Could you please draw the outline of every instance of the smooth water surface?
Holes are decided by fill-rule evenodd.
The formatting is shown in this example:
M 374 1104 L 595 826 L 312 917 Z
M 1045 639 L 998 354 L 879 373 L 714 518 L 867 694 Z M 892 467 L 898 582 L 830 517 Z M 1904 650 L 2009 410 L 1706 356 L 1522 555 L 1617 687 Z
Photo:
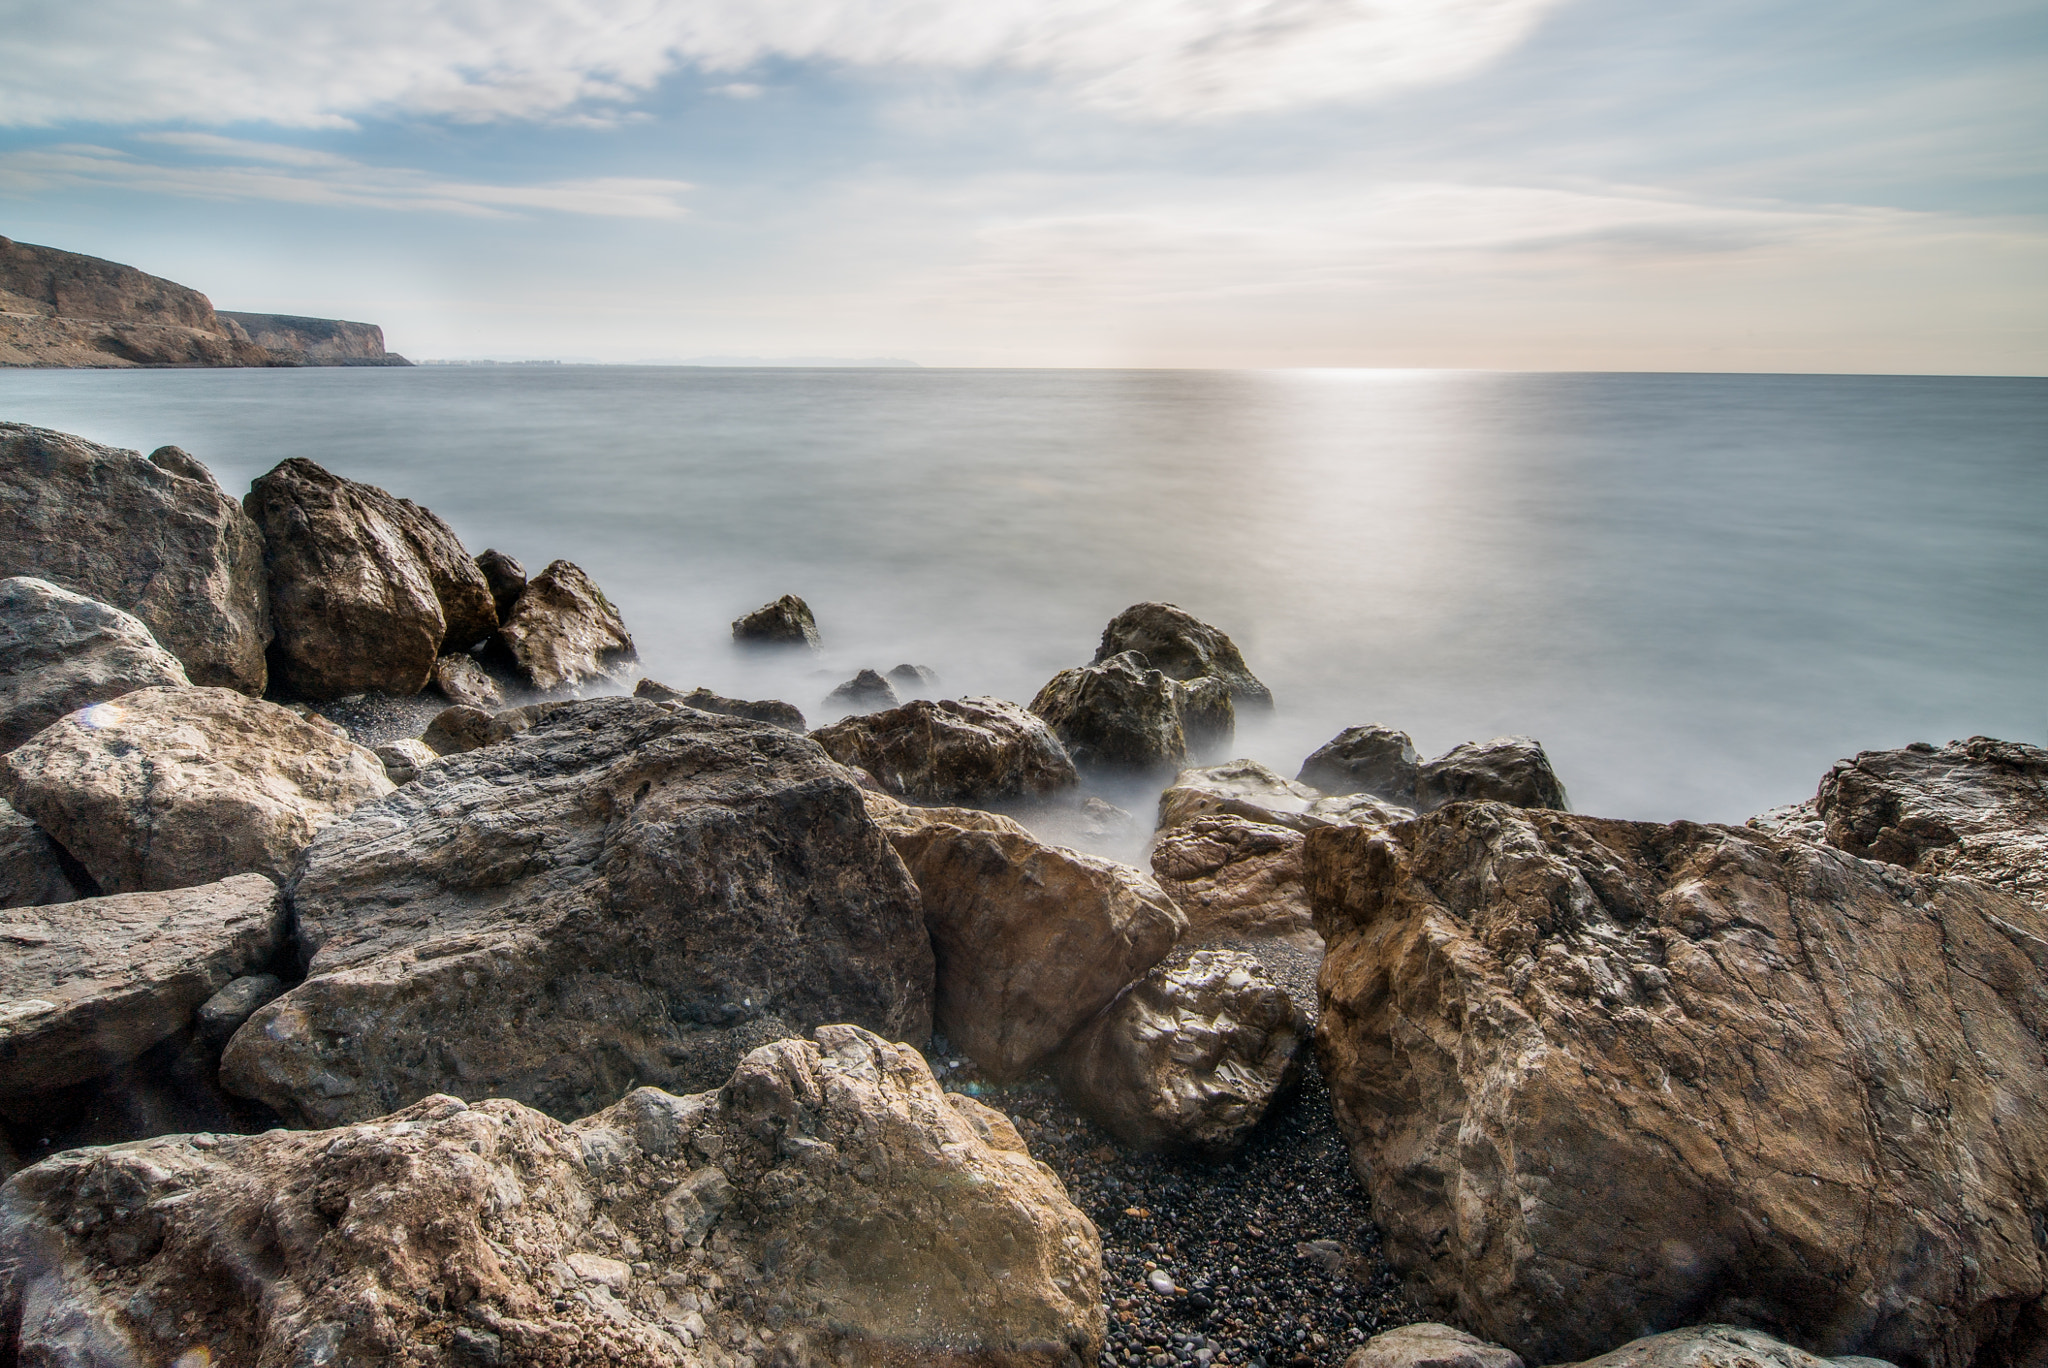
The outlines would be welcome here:
M 2048 717 L 2048 380 L 1420 372 L 795 371 L 513 367 L 278 371 L 0 372 L 0 415 L 143 450 L 174 442 L 201 458 L 233 493 L 281 459 L 298 455 L 431 506 L 476 550 L 495 545 L 537 569 L 559 556 L 585 566 L 621 607 L 651 676 L 678 687 L 790 699 L 820 722 L 827 690 L 862 666 L 931 665 L 949 694 L 992 693 L 1025 702 L 1055 670 L 1089 660 L 1104 622 L 1133 601 L 1173 601 L 1231 633 L 1280 701 L 1271 722 L 1241 724 L 1238 749 L 1291 775 L 1306 753 L 1346 725 L 1378 721 L 1410 730 L 1425 755 L 1508 731 L 1541 738 L 1580 811 L 1641 818 L 1731 820 L 1810 794 L 1831 761 L 1859 750 L 1982 734 L 2043 743 Z M 767 665 L 732 650 L 728 621 L 787 591 L 811 602 L 828 644 L 820 659 Z

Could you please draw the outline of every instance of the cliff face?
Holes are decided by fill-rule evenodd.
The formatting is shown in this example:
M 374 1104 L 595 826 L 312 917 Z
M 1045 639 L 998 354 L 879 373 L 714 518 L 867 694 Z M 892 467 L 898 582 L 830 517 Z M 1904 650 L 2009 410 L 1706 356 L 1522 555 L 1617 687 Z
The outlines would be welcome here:
M 218 317 L 243 329 L 253 342 L 276 355 L 291 357 L 306 365 L 410 365 L 405 358 L 386 352 L 381 328 L 375 324 L 298 316 L 222 311 Z

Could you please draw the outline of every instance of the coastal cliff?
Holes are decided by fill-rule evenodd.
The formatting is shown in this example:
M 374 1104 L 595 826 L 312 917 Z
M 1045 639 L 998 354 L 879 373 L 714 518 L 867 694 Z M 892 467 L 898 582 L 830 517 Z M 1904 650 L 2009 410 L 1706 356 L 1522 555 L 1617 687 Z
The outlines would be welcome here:
M 294 364 L 318 366 L 411 365 L 408 359 L 386 351 L 382 329 L 375 324 L 301 316 L 222 311 L 217 315 L 229 325 L 241 328 L 255 344 L 278 357 L 290 359 Z

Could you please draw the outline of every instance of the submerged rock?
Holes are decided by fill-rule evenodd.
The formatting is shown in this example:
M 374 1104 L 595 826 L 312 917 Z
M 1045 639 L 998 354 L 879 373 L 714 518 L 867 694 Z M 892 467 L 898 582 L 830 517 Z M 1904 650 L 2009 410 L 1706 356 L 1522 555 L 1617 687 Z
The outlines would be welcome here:
M 190 684 L 180 662 L 158 645 L 145 624 L 131 614 L 34 577 L 0 578 L 0 752 L 10 750 L 69 712 L 146 687 Z
M 515 558 L 494 549 L 488 548 L 474 558 L 490 592 L 499 622 L 508 621 L 512 611 L 527 584 L 527 577 L 523 564 Z
M 1541 745 L 1530 737 L 1508 735 L 1485 742 L 1465 743 L 1422 765 L 1417 773 L 1415 802 L 1419 810 L 1428 811 L 1458 800 L 1481 800 L 1501 802 L 1524 808 L 1568 810 L 1568 798 Z
M 637 652 L 617 610 L 585 572 L 567 560 L 556 560 L 528 583 L 509 619 L 498 634 L 521 674 L 532 687 L 547 692 L 573 690 L 594 682 L 619 683 L 630 677 L 637 663 Z
M 1176 684 L 1136 653 L 1123 653 L 1089 666 L 1061 671 L 1038 692 L 1029 709 L 1045 720 L 1079 768 L 1112 771 L 1151 773 L 1182 767 L 1188 758 Z
M 769 723 L 799 733 L 808 731 L 802 712 L 793 705 L 777 700 L 743 700 L 724 697 L 702 687 L 684 693 L 649 679 L 642 679 L 635 685 L 634 696 L 659 703 L 671 703 L 704 711 Z
M 1171 604 L 1148 602 L 1129 607 L 1107 624 L 1093 662 L 1098 665 L 1124 652 L 1139 651 L 1151 665 L 1173 679 L 1185 682 L 1207 676 L 1223 681 L 1237 705 L 1260 710 L 1272 709 L 1272 692 L 1248 669 L 1238 648 L 1226 634 Z
M 43 829 L 17 812 L 5 801 L 0 799 L 0 908 L 27 907 L 73 901 L 98 891 L 81 888 L 73 881 L 62 854 Z
M 886 679 L 871 669 L 863 669 L 854 677 L 837 686 L 824 700 L 824 707 L 828 712 L 849 711 L 856 713 L 870 713 L 897 707 L 899 702 L 898 696 Z
M 794 595 L 785 595 L 775 601 L 736 620 L 730 625 L 735 643 L 764 646 L 797 646 L 818 650 L 821 642 L 813 613 L 804 600 Z
M 987 696 L 961 700 L 915 701 L 893 709 L 848 718 L 818 730 L 812 737 L 837 761 L 867 771 L 890 793 L 924 802 L 977 803 L 1045 795 L 1075 786 L 1079 781 L 1073 763 L 1042 720 L 1014 704 Z
M 1305 759 L 1296 780 L 1328 795 L 1369 794 L 1396 804 L 1414 807 L 1421 760 L 1411 738 L 1403 731 L 1375 724 L 1348 728 Z
M 1312 922 L 1303 880 L 1302 833 L 1291 828 L 1232 815 L 1203 817 L 1161 832 L 1150 857 L 1154 876 L 1189 919 L 1188 939 L 1199 942 L 1219 937 L 1255 937 L 1312 933 Z

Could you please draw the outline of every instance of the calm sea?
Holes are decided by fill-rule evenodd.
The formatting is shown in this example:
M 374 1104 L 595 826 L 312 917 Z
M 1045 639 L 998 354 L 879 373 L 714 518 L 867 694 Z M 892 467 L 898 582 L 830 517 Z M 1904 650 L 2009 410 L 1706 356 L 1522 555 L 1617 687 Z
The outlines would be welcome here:
M 536 569 L 557 556 L 581 563 L 621 606 L 651 675 L 673 685 L 789 699 L 822 721 L 821 698 L 856 669 L 914 662 L 937 670 L 945 692 L 1028 699 L 1055 670 L 1089 660 L 1104 622 L 1133 601 L 1170 600 L 1230 632 L 1280 703 L 1271 722 L 1241 728 L 1238 750 L 1291 774 L 1305 753 L 1346 725 L 1377 721 L 1409 730 L 1425 754 L 1505 732 L 1531 733 L 1545 743 L 1579 810 L 1637 818 L 1731 820 L 1810 794 L 1830 762 L 1857 750 L 1983 734 L 2043 743 L 2048 721 L 2048 380 L 1386 372 L 828 371 L 525 367 L 278 371 L 0 372 L 0 415 L 143 450 L 174 442 L 201 458 L 233 493 L 281 459 L 297 455 L 429 505 L 476 550 L 495 545 Z M 812 603 L 827 643 L 819 660 L 767 666 L 730 649 L 729 620 L 787 591 Z

